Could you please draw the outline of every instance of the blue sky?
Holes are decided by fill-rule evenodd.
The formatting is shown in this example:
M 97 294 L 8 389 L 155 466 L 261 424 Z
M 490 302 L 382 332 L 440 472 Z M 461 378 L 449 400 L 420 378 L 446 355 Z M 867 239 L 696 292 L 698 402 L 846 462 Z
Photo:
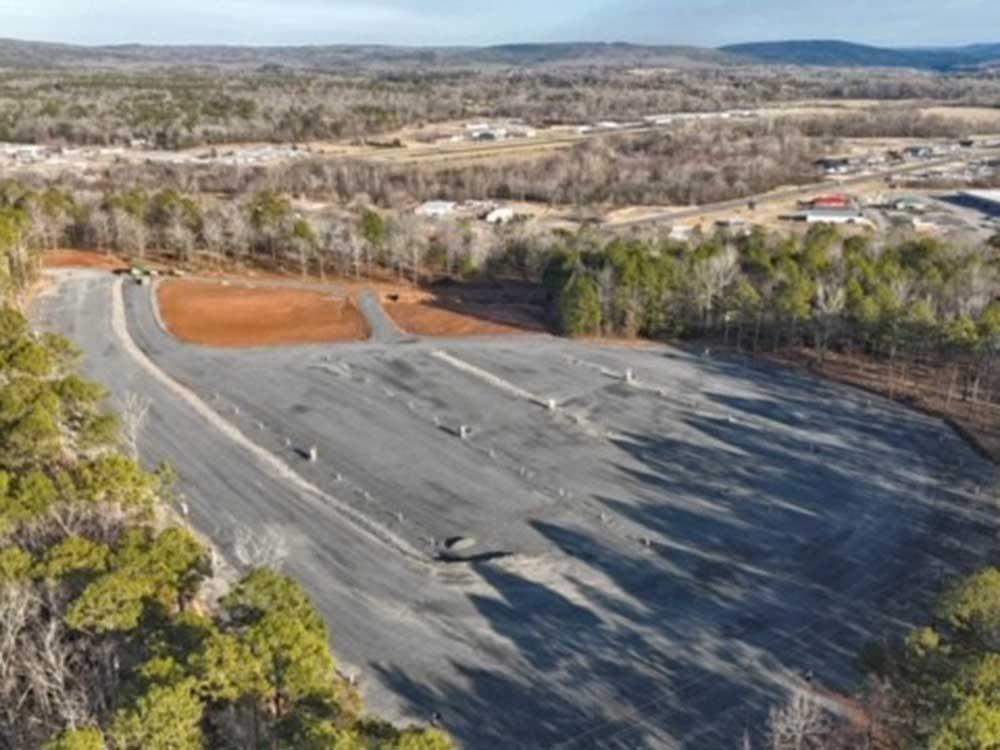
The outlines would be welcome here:
M 1000 0 L 665 0 L 343 0 L 29 0 L 0 0 L 0 37 L 87 43 L 116 43 L 121 42 L 271 44 L 377 43 L 426 45 L 485 44 L 519 41 L 559 41 L 580 40 L 694 44 L 712 46 L 729 42 L 791 38 L 839 38 L 886 45 L 926 45 L 1000 41 Z

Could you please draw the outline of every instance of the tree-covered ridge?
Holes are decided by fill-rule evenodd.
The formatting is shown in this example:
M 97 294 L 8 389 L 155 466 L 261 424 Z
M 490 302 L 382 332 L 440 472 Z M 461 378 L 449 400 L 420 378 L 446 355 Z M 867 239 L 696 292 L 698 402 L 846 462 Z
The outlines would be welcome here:
M 646 48 L 624 48 L 619 45 L 510 45 L 480 50 L 418 51 L 419 64 L 414 65 L 412 50 L 372 49 L 247 50 L 219 49 L 214 52 L 229 58 L 203 68 L 191 59 L 196 50 L 147 50 L 129 65 L 127 51 L 88 53 L 69 63 L 82 50 L 0 41 L 0 140 L 41 144 L 124 145 L 137 138 L 154 147 L 169 149 L 220 143 L 368 138 L 403 128 L 470 118 L 521 118 L 536 125 L 629 119 L 669 112 L 714 111 L 772 106 L 777 102 L 831 99 L 922 103 L 931 100 L 995 106 L 997 82 L 988 74 L 929 75 L 912 71 L 858 70 L 820 71 L 746 66 L 678 68 L 669 62 L 660 70 Z M 555 54 L 571 65 L 532 65 Z M 984 59 L 995 53 L 986 47 L 966 52 Z M 692 50 L 662 49 L 668 59 Z M 644 73 L 637 76 L 630 60 L 643 61 Z M 696 55 L 712 57 L 717 53 L 700 51 Z
M 9 306 L 0 308 L 0 746 L 28 750 L 192 750 L 252 748 L 311 750 L 447 750 L 452 741 L 437 729 L 402 729 L 364 715 L 358 694 L 339 671 L 329 646 L 326 626 L 297 582 L 271 569 L 254 569 L 219 597 L 216 558 L 201 540 L 171 519 L 169 470 L 149 473 L 121 452 L 117 420 L 102 409 L 103 389 L 81 378 L 75 370 L 77 353 L 66 339 L 32 332 L 22 314 Z M 0 267 L 11 294 L 24 286 L 34 265 L 23 231 L 29 220 L 25 211 L 0 209 Z

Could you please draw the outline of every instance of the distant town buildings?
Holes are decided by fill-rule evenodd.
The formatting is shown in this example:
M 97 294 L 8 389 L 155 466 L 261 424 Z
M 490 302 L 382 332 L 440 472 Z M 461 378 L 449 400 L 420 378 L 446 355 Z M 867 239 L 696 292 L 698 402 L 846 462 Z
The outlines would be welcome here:
M 843 193 L 832 193 L 817 196 L 812 199 L 801 204 L 804 208 L 826 210 L 832 209 L 836 210 L 852 208 L 855 206 L 855 200 L 850 196 Z
M 851 160 L 846 157 L 825 157 L 815 161 L 814 164 L 829 175 L 838 174 L 845 174 L 850 170 L 851 164 Z
M 801 215 L 801 219 L 810 224 L 820 223 L 837 224 L 859 224 L 868 222 L 861 211 L 855 208 L 813 208 L 806 211 Z

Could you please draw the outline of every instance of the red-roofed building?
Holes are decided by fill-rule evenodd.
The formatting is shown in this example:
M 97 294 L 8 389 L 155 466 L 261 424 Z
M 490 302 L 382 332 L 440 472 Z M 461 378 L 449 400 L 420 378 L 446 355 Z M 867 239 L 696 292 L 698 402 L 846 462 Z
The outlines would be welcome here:
M 843 194 L 827 194 L 818 196 L 811 201 L 811 208 L 847 208 L 851 207 L 853 202 L 850 196 Z

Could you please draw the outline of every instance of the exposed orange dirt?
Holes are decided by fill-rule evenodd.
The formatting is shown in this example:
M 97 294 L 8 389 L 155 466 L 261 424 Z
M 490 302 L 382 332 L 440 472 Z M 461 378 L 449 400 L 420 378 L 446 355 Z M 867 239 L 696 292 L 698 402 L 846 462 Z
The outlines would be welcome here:
M 300 289 L 272 287 L 256 288 L 193 280 L 170 280 L 159 286 L 158 300 L 164 322 L 171 333 L 186 342 L 219 347 L 245 347 L 292 344 L 337 342 L 366 340 L 370 335 L 370 330 L 366 320 L 351 300 L 332 297 L 329 293 Z
M 119 270 L 128 268 L 128 264 L 116 256 L 90 251 L 67 249 L 46 251 L 42 256 L 42 265 L 46 268 L 90 268 L 112 270 Z
M 501 305 L 475 305 L 446 302 L 385 301 L 383 305 L 387 314 L 401 329 L 410 334 L 434 337 L 457 337 L 507 335 L 545 332 L 546 328 L 540 319 L 539 312 L 534 306 L 513 304 Z

